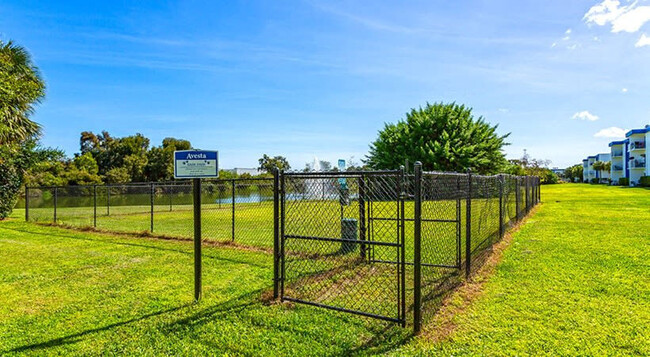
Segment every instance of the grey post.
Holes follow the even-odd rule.
[[[202,267],[201,258],[202,260],[201,247],[202,249],[201,240],[202,236],[201,231],[201,179],[195,178],[193,181],[193,186],[194,230],[194,295],[195,301],[201,300],[202,290],[202,273],[201,271]]]
[[[358,179],[358,191],[359,221],[359,241],[366,241],[366,216],[365,212],[366,208],[365,199],[366,194],[365,191],[365,183],[364,176],[360,175]],[[360,245],[360,255],[362,259],[366,259],[366,255],[370,256],[370,254],[366,252],[367,248],[366,244],[362,243]]]
[[[421,192],[422,166],[421,162],[417,161],[414,166],[415,181],[414,190],[414,284],[414,334],[418,334],[421,329]]]
[[[516,175],[515,180],[515,192],[516,210],[515,208],[516,214],[516,220],[519,221],[520,219],[520,201],[521,197],[520,192],[520,177]]]
[[[107,216],[110,216],[110,186],[108,185],[106,185],[107,197]]]

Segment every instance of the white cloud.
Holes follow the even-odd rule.
[[[562,38],[563,41],[567,41],[570,40],[570,36],[566,36]]]
[[[573,44],[568,46],[567,45],[567,49],[571,50],[575,50],[577,48],[577,44]]]
[[[551,44],[551,48],[553,48],[557,46],[557,43],[555,42]]]
[[[588,111],[583,111],[575,113],[572,117],[572,119],[582,120],[595,121],[599,119],[599,117],[598,116],[593,114]]]
[[[638,0],[627,6],[621,6],[620,1],[616,0],[605,0],[600,3],[590,8],[583,18],[587,24],[595,24],[600,26],[611,25],[611,31],[615,33],[622,32],[629,32],[631,33],[639,31],[644,24],[650,21],[650,6],[638,6]]]
[[[593,40],[597,42],[601,42],[600,38],[598,36],[594,36],[593,39]]]
[[[505,108],[498,108],[498,112],[504,113],[508,113],[509,111],[509,109]]]
[[[572,29],[570,28],[566,30],[565,33],[566,35],[570,35],[572,33]]]
[[[613,138],[624,138],[626,133],[626,130],[618,127],[611,127],[600,130],[595,135],[594,133],[594,137]]]
[[[622,90],[620,90],[624,93],[627,93],[628,91],[628,89],[626,88],[622,88]]]
[[[637,47],[650,46],[650,36],[646,36],[645,34],[642,34],[638,41],[635,43],[635,47]]]

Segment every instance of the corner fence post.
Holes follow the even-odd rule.
[[[235,205],[236,201],[235,197],[236,193],[236,182],[234,178],[232,181],[232,197],[231,218],[231,234],[232,240],[234,243],[235,239]]]
[[[29,220],[29,188],[26,184],[25,189],[25,221],[28,222]]]
[[[421,327],[421,220],[422,216],[421,207],[421,198],[422,165],[418,160],[414,166],[415,181],[414,184],[414,283],[414,334],[419,334]]]
[[[282,300],[284,296],[285,268],[285,198],[286,194],[285,187],[285,181],[284,170],[280,170],[280,193],[279,191],[280,198],[280,233],[279,237],[280,241],[280,283],[280,300]]]
[[[465,258],[466,278],[469,278],[471,271],[471,213],[472,191],[472,175],[471,170],[467,170],[467,178],[468,182],[466,202],[466,225]]]
[[[53,218],[55,225],[57,222],[57,214],[58,196],[58,187],[55,187],[54,190],[54,213]]]
[[[154,228],[154,192],[155,188],[154,187],[154,182],[150,183],[150,232],[152,232],[153,234]]]
[[[279,218],[279,172],[278,168],[274,168],[273,173],[273,199],[274,203],[273,208],[273,230],[274,234],[273,249],[273,276],[274,298],[276,300],[279,296],[279,271],[278,267],[279,261]]]
[[[498,176],[499,188],[499,236],[501,240],[504,236],[504,212],[503,208],[504,202],[503,198],[504,190],[504,178],[503,174]]]
[[[201,247],[202,249],[201,241],[202,237],[201,228],[201,179],[195,178],[193,181],[193,208],[194,230],[194,295],[195,301],[201,300],[202,290],[202,265],[201,258],[202,260]]]
[[[97,225],[97,184],[93,185],[93,206],[94,210],[93,217],[93,224],[96,229]]]
[[[359,196],[358,200],[359,212],[359,241],[366,241],[366,222],[365,191],[365,179],[362,173],[358,179],[358,186]],[[360,254],[361,258],[365,260],[367,254],[366,253],[367,248],[366,244],[362,243],[360,245]]]

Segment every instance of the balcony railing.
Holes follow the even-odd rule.
[[[630,143],[630,150],[646,149],[646,145],[645,141],[637,141],[639,142],[634,142]]]
[[[645,168],[646,163],[644,161],[635,160],[631,162],[630,165],[631,168]]]
[[[622,151],[616,151],[612,152],[612,157],[622,157],[623,155]]]
[[[622,171],[623,169],[623,167],[621,166],[615,165],[612,167],[614,171]]]

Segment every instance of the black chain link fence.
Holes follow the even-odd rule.
[[[539,201],[539,179],[535,177],[521,177],[505,175],[483,176],[468,174],[424,172],[416,165],[414,176],[403,171],[327,173],[280,173],[278,248],[276,255],[276,276],[278,296],[284,301],[297,302],[406,324],[408,312],[413,314],[414,328],[419,331],[421,321],[435,312],[443,298],[466,277],[470,276],[482,266],[495,244],[502,239],[507,229],[528,213]]]
[[[411,313],[417,332],[422,320],[431,315],[448,292],[476,271],[485,261],[494,244],[504,237],[506,229],[524,217],[540,200],[540,178],[503,175],[491,176],[423,171],[417,164],[414,173],[407,174],[404,169],[393,171],[307,173],[277,173],[274,178],[254,179],[203,180],[201,186],[201,240],[260,248],[274,254],[274,293],[282,300],[308,304],[377,318],[405,325]],[[48,222],[79,227],[95,227],[106,231],[150,234],[191,239],[194,231],[192,182],[179,182],[53,187],[26,187],[25,214],[27,221]]]
[[[193,201],[191,180],[178,182],[118,184],[54,187],[27,187],[25,193],[25,212],[26,220],[36,222],[54,222],[58,224],[77,227],[90,227],[113,232],[141,233],[189,239],[193,237]],[[204,180],[202,184],[202,240],[220,242],[228,242],[271,250],[273,244],[273,178],[253,179]]]

